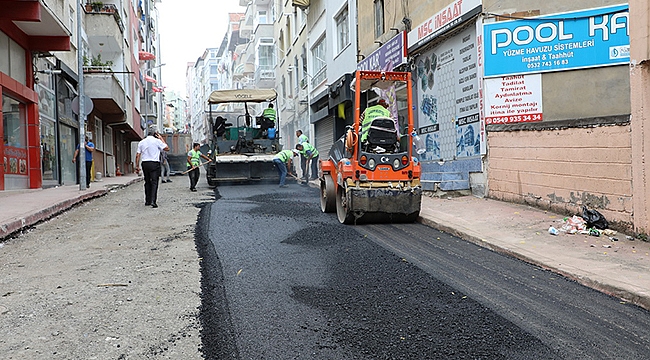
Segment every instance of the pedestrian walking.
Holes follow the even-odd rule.
[[[303,179],[306,181],[310,180],[315,180],[318,176],[318,167],[319,153],[317,149],[312,145],[308,142],[304,142],[304,143],[296,145],[296,148],[303,158],[306,158],[307,164],[310,164],[311,170],[310,168],[309,174],[304,172],[303,173]],[[309,165],[305,168],[309,170]],[[307,176],[310,175],[310,177]]]
[[[90,187],[92,169],[93,159],[93,154],[95,147],[87,134],[85,137],[85,141],[83,145],[86,151],[85,156],[85,162],[86,184],[87,188]],[[74,163],[77,165],[77,169],[79,168],[79,164],[77,162],[79,155],[80,145],[77,145],[76,149],[73,156],[72,161]]]
[[[200,172],[201,158],[207,159],[207,163],[213,161],[208,157],[200,152],[200,143],[193,143],[193,149],[188,152],[187,157],[187,164],[188,174],[190,182],[190,191],[194,192],[198,190],[196,190],[196,186],[199,180],[200,176]]]
[[[292,158],[298,155],[298,152],[295,150],[282,150],[272,159],[279,173],[280,179],[279,187],[283,188],[288,186],[285,184],[287,173],[291,172],[292,166]]]
[[[157,208],[157,199],[158,183],[161,172],[160,157],[160,152],[169,150],[168,146],[165,142],[163,138],[156,130],[155,125],[148,128],[148,135],[138,143],[138,147],[136,155],[136,172],[140,173],[140,161],[142,161],[142,169],[144,177],[145,205]]]
[[[161,165],[161,175],[162,179],[161,182],[164,183],[173,182],[170,178],[170,167],[168,159],[168,151],[163,150],[161,153],[160,161]]]
[[[297,140],[297,144],[301,144],[305,142],[309,142],[309,140],[307,136],[303,134],[302,130],[298,129],[296,132]],[[301,155],[300,163],[301,169],[301,173],[304,178],[305,175],[307,170],[306,165],[307,161],[305,157]]]

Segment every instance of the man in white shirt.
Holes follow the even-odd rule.
[[[155,126],[148,127],[148,136],[139,142],[136,157],[136,172],[139,173],[140,169],[140,159],[142,162],[142,170],[144,175],[145,201],[145,205],[157,208],[157,196],[158,184],[161,172],[160,161],[159,163],[161,151],[169,151],[169,147],[165,142],[163,137],[158,133]]]

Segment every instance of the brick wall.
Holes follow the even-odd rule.
[[[611,222],[621,230],[631,228],[633,211],[632,192],[632,161],[630,124],[579,128],[572,128],[548,130],[529,130],[492,132],[488,133],[488,196],[495,199],[525,203],[565,214],[573,214],[579,211],[583,205],[597,209]]]

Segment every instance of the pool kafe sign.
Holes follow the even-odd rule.
[[[525,19],[484,24],[484,46],[485,62],[484,75],[487,77],[566,70],[624,64],[629,63],[629,5],[619,5]]]

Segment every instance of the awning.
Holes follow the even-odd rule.
[[[292,6],[296,6],[304,10],[305,9],[310,6],[310,1],[308,0],[292,0]]]
[[[148,75],[144,75],[144,77],[145,81],[155,84],[157,84],[157,81],[152,77]]]
[[[152,91],[156,93],[160,93],[164,91],[164,87],[160,87],[152,86]]]
[[[149,52],[143,51],[139,51],[139,60],[155,60],[155,55]]]
[[[227,103],[234,103],[253,102],[257,103],[276,100],[277,94],[276,89],[234,89],[232,90],[219,90],[213,91],[210,95],[208,103],[212,104]]]

